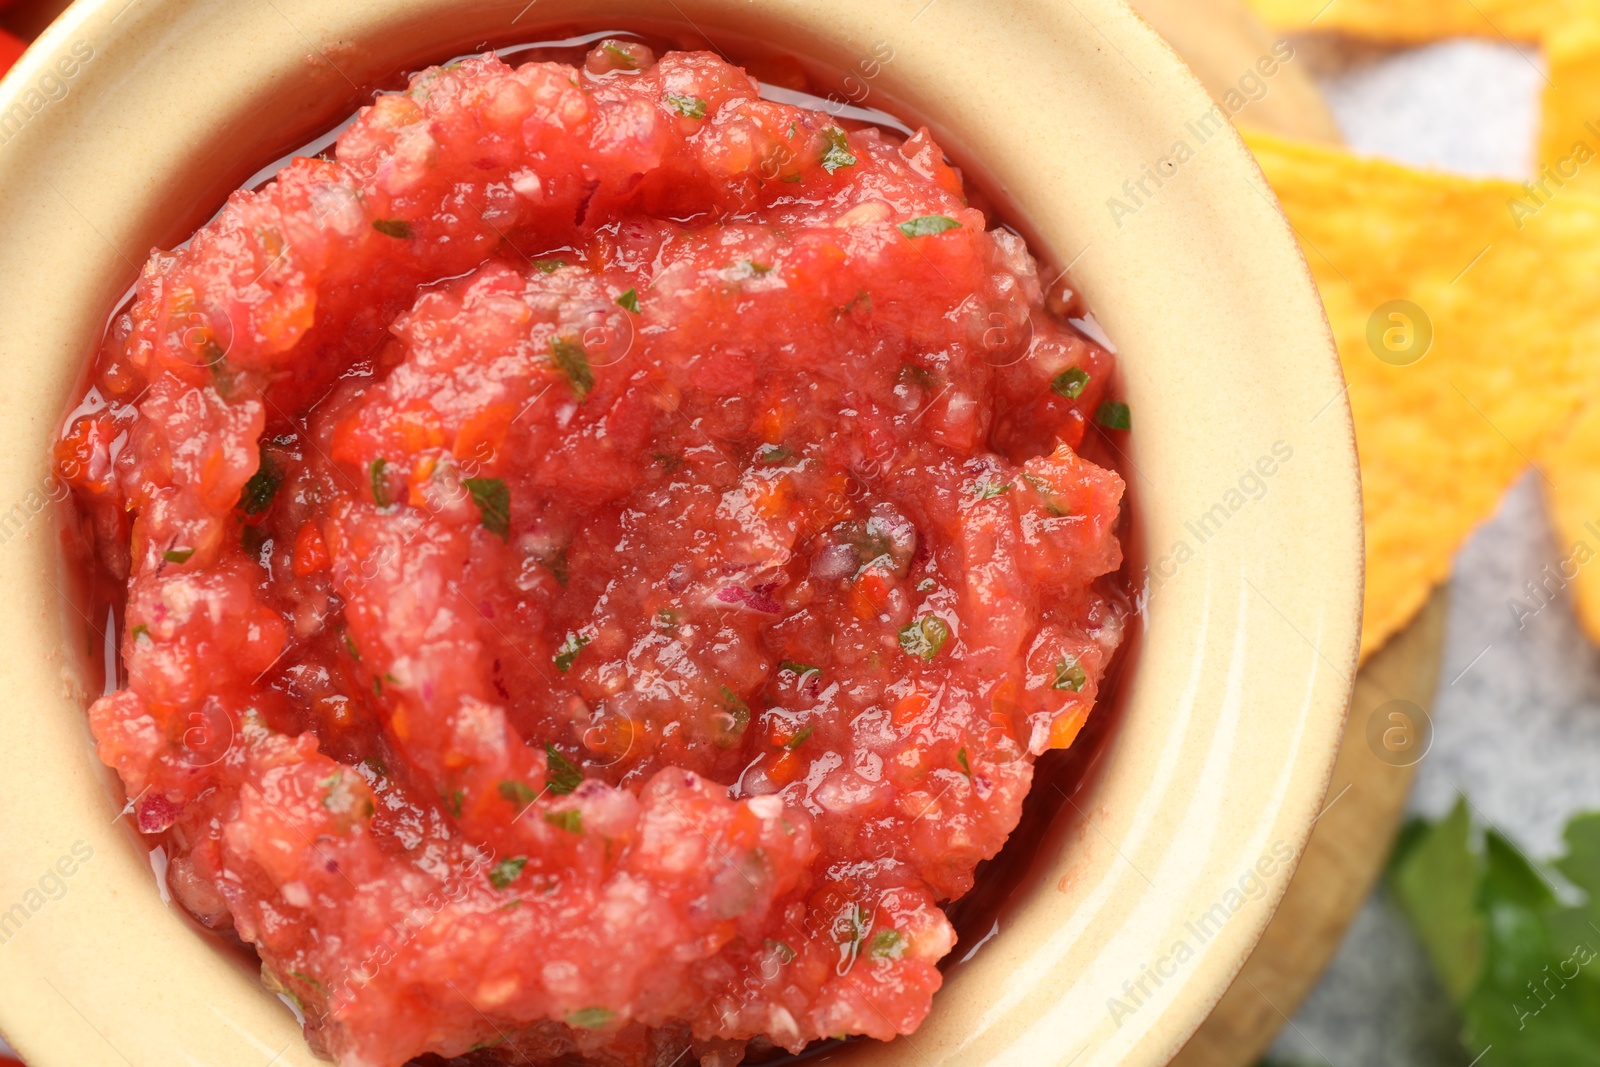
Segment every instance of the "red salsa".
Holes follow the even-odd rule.
[[[200,921],[255,948],[268,986],[299,1004],[312,1042],[347,1067],[393,1067],[426,1052],[641,1066],[693,1058],[716,1065],[837,1035],[909,1035],[926,1015],[956,935],[940,904],[960,897],[1015,827],[1038,754],[1074,743],[1123,631],[1118,474],[1080,454],[1127,415],[1108,395],[1113,357],[1053,313],[1023,240],[988,224],[925,129],[902,140],[761,97],[747,74],[716,57],[606,40],[580,66],[479,57],[428,70],[363,110],[326,158],[297,158],[261,189],[241,192],[182,249],[151,256],[56,449],[99,569],[124,589],[121,685],[89,710],[101,758],[121,775],[140,832],[165,837],[172,895]]]

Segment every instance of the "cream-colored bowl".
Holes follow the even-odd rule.
[[[127,828],[89,742],[83,665],[88,621],[64,604],[47,455],[58,421],[111,308],[152,246],[181,238],[260,160],[292,145],[309,122],[335,120],[354,106],[355,88],[419,61],[545,35],[546,26],[610,28],[643,18],[693,22],[703,33],[760,39],[819,58],[923,118],[1024,212],[1044,250],[1072,268],[1119,353],[1135,421],[1130,465],[1152,584],[1121,717],[1095,770],[1046,839],[997,932],[971,961],[955,965],[927,1023],[911,1039],[847,1049],[839,1062],[918,1065],[1156,1065],[1176,1051],[1223,991],[1267,922],[1317,814],[1339,738],[1357,649],[1362,544],[1357,467],[1342,382],[1323,313],[1292,234],[1251,158],[1168,47],[1118,0],[474,0],[262,0],[79,0],[0,85],[0,295],[0,618],[5,618],[0,766],[0,1029],[35,1067],[281,1067],[315,1063],[287,1009],[163,901],[147,854]]]

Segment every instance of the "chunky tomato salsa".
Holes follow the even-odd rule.
[[[580,66],[479,57],[428,70],[363,110],[326,158],[297,158],[261,189],[241,192],[181,250],[153,254],[112,330],[56,453],[99,567],[123,588],[120,685],[89,710],[101,757],[122,777],[138,829],[167,843],[171,894],[197,920],[254,948],[267,986],[299,1005],[312,1043],[347,1067],[393,1067],[423,1053],[626,1065],[719,1064],[836,1035],[909,1035],[925,1017],[956,935],[940,904],[962,896],[1017,823],[1038,754],[1074,743],[1124,629],[1117,473],[1079,454],[1127,418],[1108,394],[1113,358],[1056,314],[1021,238],[988,224],[925,129],[906,140],[763,99],[747,74],[716,57],[607,40]]]

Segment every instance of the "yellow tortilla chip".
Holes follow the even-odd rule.
[[[1540,171],[1528,189],[1529,200],[1549,196],[1568,186],[1600,193],[1600,24],[1575,20],[1552,32],[1543,40],[1549,79],[1543,94],[1539,152]]]
[[[1538,158],[1541,169],[1530,184],[1528,199],[1536,202],[1552,190],[1571,185],[1600,194],[1600,101],[1600,0],[1247,0],[1264,22],[1278,31],[1317,30],[1340,32],[1375,40],[1415,44],[1453,37],[1475,37],[1498,41],[1539,43],[1545,56],[1549,74],[1543,96]]]
[[[1318,30],[1342,32],[1371,39],[1412,44],[1449,37],[1479,37],[1495,40],[1536,41],[1546,29],[1563,23],[1572,17],[1572,9],[1584,7],[1584,0],[1330,0],[1249,0],[1249,5],[1272,28],[1282,30]]]
[[[1580,621],[1592,639],[1600,642],[1600,576],[1593,564],[1600,552],[1600,403],[1590,402],[1539,459],[1545,476],[1542,485],[1561,555],[1557,563],[1539,575],[1530,575],[1519,600],[1511,602],[1512,611],[1521,621],[1538,612],[1570,585]]]
[[[1506,487],[1567,423],[1595,384],[1600,360],[1600,200],[1569,189],[1520,217],[1509,205],[1526,191],[1514,183],[1461,178],[1354,156],[1338,149],[1251,132],[1246,137],[1297,231],[1328,311],[1349,390],[1364,484],[1367,556],[1363,657],[1408,622],[1450,570],[1453,554],[1467,535],[1493,511]],[[1432,346],[1413,363],[1417,342],[1431,321]],[[1381,312],[1391,301],[1410,301],[1423,312]]]

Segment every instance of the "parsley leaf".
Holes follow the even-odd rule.
[[[846,134],[840,127],[830,126],[821,130],[828,144],[821,159],[821,165],[828,174],[833,175],[838,169],[855,165],[858,161],[856,156],[850,151]]]
[[[590,1007],[567,1013],[566,1022],[572,1026],[582,1028],[593,1029],[601,1027],[615,1017],[615,1013],[607,1009],[599,1007]]]
[[[382,234],[397,239],[409,239],[414,236],[414,232],[409,222],[400,219],[376,218],[372,223],[373,228]]]
[[[169,549],[163,552],[163,558],[168,562],[180,564],[187,562],[195,553],[195,549],[186,547]]]
[[[390,503],[386,479],[386,473],[387,462],[384,458],[380,457],[373,460],[369,466],[369,479],[375,505],[381,508],[389,507]]]
[[[677,94],[668,92],[665,98],[668,104],[685,117],[693,119],[703,119],[706,114],[706,100],[697,97]]]
[[[739,741],[751,720],[751,711],[747,702],[728,686],[722,685],[720,689],[721,705],[711,718],[714,731],[713,742],[720,748],[733,748]]]
[[[548,791],[554,795],[569,795],[585,780],[582,771],[569,761],[551,744],[547,742],[545,748],[547,759],[546,779]]]
[[[986,472],[974,485],[973,489],[978,500],[986,500],[1002,495],[1013,488],[1012,483],[1001,483],[996,481],[992,474]]]
[[[554,664],[558,670],[563,673],[569,672],[576,656],[590,641],[590,637],[574,632],[569,632],[566,636],[553,659]]]
[[[543,817],[546,822],[564,831],[575,834],[583,834],[583,822],[581,809],[567,809],[566,810],[546,812]]]
[[[1055,677],[1051,687],[1058,690],[1081,691],[1087,680],[1085,672],[1074,654],[1066,653],[1055,665]]]
[[[1052,390],[1063,397],[1069,399],[1076,399],[1081,395],[1089,380],[1089,374],[1081,368],[1073,367],[1065,370],[1055,377],[1051,383]]]
[[[528,861],[526,857],[519,856],[505,859],[494,865],[488,873],[488,878],[492,886],[497,889],[506,889],[519,878]]]
[[[949,625],[939,616],[929,614],[899,630],[899,644],[905,652],[929,662],[933,660],[951,635]]]
[[[563,267],[568,266],[567,261],[559,258],[544,258],[533,261],[533,266],[543,274],[550,274]]]
[[[554,363],[566,376],[573,390],[581,402],[596,383],[586,351],[580,341],[556,336],[551,341],[551,352]]]
[[[514,780],[503,780],[498,783],[498,791],[501,796],[516,807],[519,813],[538,798],[538,793],[525,783]]]
[[[510,506],[509,491],[504,480],[500,478],[465,478],[462,483],[479,509],[482,527],[505,542],[509,536],[509,510]]]
[[[1108,429],[1119,430],[1131,430],[1131,410],[1127,403],[1112,401],[1106,401],[1101,404],[1096,413],[1096,421],[1102,426]]]
[[[1545,1067],[1600,1062],[1600,966],[1600,936],[1594,921],[1600,917],[1600,814],[1578,815],[1566,828],[1567,855],[1553,863],[1577,891],[1574,903],[1564,902],[1516,846],[1491,828],[1477,833],[1464,801],[1437,823],[1413,823],[1405,829],[1390,867],[1390,886],[1418,934],[1463,1023],[1461,1038],[1470,1058],[1493,1047],[1504,1062]]]
[[[283,475],[276,462],[268,453],[262,451],[257,472],[251,476],[242,489],[238,505],[247,515],[253,516],[265,511],[275,496],[283,480]]]
[[[869,952],[872,957],[879,958],[898,959],[904,954],[903,936],[897,931],[892,929],[876,932],[870,941]]]
[[[954,219],[943,215],[929,215],[920,217],[898,224],[897,228],[908,238],[936,235],[952,229],[961,228],[961,223]]]
[[[640,314],[640,307],[636,288],[631,287],[614,299],[617,305],[634,314]]]

